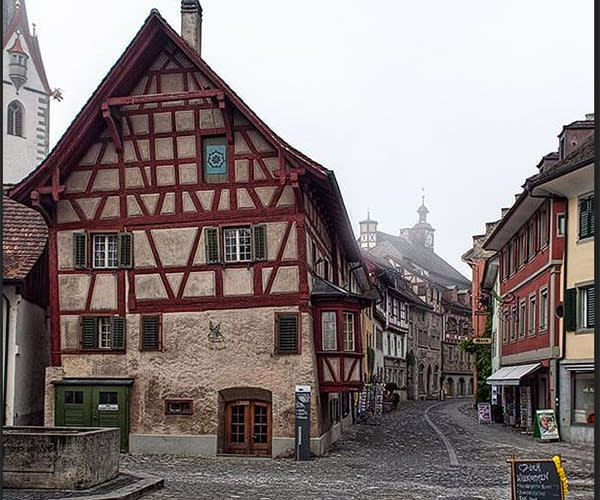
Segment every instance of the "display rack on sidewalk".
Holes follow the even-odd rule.
[[[357,422],[363,424],[378,425],[381,423],[383,408],[383,397],[385,384],[381,383],[373,383],[369,384],[365,384],[363,391],[359,392],[356,411],[357,413]]]

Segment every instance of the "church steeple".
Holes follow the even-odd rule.
[[[424,202],[424,193],[422,196],[421,204],[417,210],[419,217],[418,222],[413,227],[408,230],[408,236],[410,241],[427,249],[433,251],[434,245],[434,233],[435,229],[427,222],[427,216],[429,212]]]

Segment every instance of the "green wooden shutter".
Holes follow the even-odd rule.
[[[298,353],[298,316],[294,315],[280,315],[278,318],[278,344],[277,348],[279,353]]]
[[[73,267],[81,269],[87,267],[87,234],[83,232],[78,233],[73,233]]]
[[[577,291],[574,287],[566,290],[565,294],[564,307],[564,319],[567,331],[575,331],[577,327]]]
[[[160,349],[160,333],[159,328],[160,324],[159,320],[159,316],[143,316],[142,321],[142,350],[155,350]]]
[[[125,350],[125,318],[114,316],[112,323],[112,349],[117,350]]]
[[[589,210],[589,199],[581,199],[579,207],[579,234],[580,238],[584,238],[588,236],[589,218],[590,217]]]
[[[267,256],[266,241],[266,225],[257,225],[253,227],[254,239],[254,260],[266,260]]]
[[[97,318],[90,316],[82,316],[81,319],[81,349],[96,349],[98,346]]]
[[[215,263],[219,262],[219,253],[218,236],[218,232],[216,228],[204,228],[205,236],[206,258],[206,263]]]
[[[132,267],[132,258],[133,248],[132,243],[133,237],[132,233],[119,233],[119,267],[128,269]]]

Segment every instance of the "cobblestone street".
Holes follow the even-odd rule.
[[[478,425],[471,400],[454,400],[445,402],[427,401],[402,403],[396,412],[385,414],[381,426],[355,425],[330,450],[327,456],[300,463],[289,459],[250,459],[232,458],[202,459],[161,456],[123,455],[121,469],[159,475],[165,478],[165,488],[144,497],[149,500],[170,499],[210,499],[233,498],[274,499],[363,499],[384,498],[409,500],[426,499],[464,500],[485,499],[509,500],[510,496],[508,457],[512,454],[519,458],[550,458],[555,454],[561,454],[570,485],[569,499],[593,499],[593,449],[562,443],[543,443],[498,424]],[[432,422],[443,435],[443,440],[428,422]]]

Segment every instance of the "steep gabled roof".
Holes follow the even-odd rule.
[[[3,18],[3,47],[4,49],[14,33],[18,30],[24,38],[29,51],[29,55],[33,62],[45,91],[49,94],[51,91],[47,78],[41,55],[37,36],[32,36],[29,29],[29,24],[26,11],[25,0],[20,0],[20,4],[17,8],[14,0],[3,0],[3,15],[12,17],[9,19]]]
[[[208,65],[171,27],[156,9],[152,9],[145,22],[123,53],[104,78],[65,132],[61,139],[46,158],[35,170],[10,191],[10,196],[25,203],[30,203],[29,193],[37,187],[49,182],[54,169],[59,169],[61,181],[65,179],[76,160],[81,157],[104,126],[104,122],[101,113],[101,106],[108,98],[128,95],[147,68],[168,42],[173,43],[205,76],[215,87],[223,91],[225,96],[266,138],[283,151],[292,166],[305,170],[315,191],[324,199],[335,225],[334,229],[342,239],[349,261],[360,261],[360,253],[352,231],[351,224],[334,173],[291,146],[268,127],[254,112]]]
[[[377,231],[377,243],[386,241],[395,248],[402,257],[407,266],[415,265],[425,270],[429,273],[429,279],[438,284],[444,286],[456,285],[462,288],[471,288],[471,281],[463,275],[434,252],[418,246],[414,244],[406,238],[399,236],[394,236],[383,232]]]
[[[3,195],[3,226],[2,230],[3,280],[23,280],[40,257],[45,247],[48,233],[46,225],[39,213]]]

